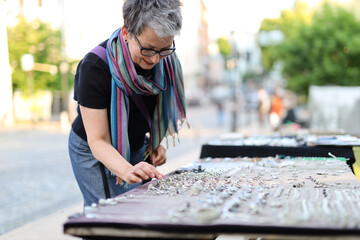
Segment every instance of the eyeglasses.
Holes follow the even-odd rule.
[[[158,51],[153,49],[147,48],[142,47],[139,41],[135,35],[134,36],[134,37],[140,49],[140,53],[144,56],[153,56],[158,53],[161,56],[167,56],[171,54],[176,50],[175,45],[175,41],[173,41],[173,45],[174,47],[166,49],[165,49]]]

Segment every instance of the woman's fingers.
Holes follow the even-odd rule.
[[[149,164],[152,168],[154,175],[155,173],[155,178],[159,179],[164,177],[163,176],[154,166],[153,166]]]
[[[147,166],[144,164],[136,164],[134,168],[134,173],[138,176],[145,180],[149,180],[147,179],[155,177],[155,175],[152,170],[151,170],[149,166]]]
[[[142,179],[143,180],[147,180],[150,178],[162,178],[163,176],[155,167],[145,162],[141,162],[141,163],[136,164],[133,169],[132,174]]]
[[[151,170],[154,175],[155,178],[159,179],[163,177],[163,176],[153,165],[146,163],[147,165]]]
[[[138,183],[142,182],[142,179],[141,178],[136,176],[137,175],[132,174],[134,175],[130,175],[129,179],[129,183],[132,184]]]

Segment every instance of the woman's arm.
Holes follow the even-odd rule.
[[[94,157],[104,164],[109,170],[122,179],[131,184],[137,183],[150,178],[162,178],[162,174],[153,166],[145,162],[141,162],[133,166],[122,157],[121,155],[111,144],[110,130],[108,124],[107,109],[94,109],[85,107],[80,105],[80,109],[85,129],[87,136],[87,140]]]

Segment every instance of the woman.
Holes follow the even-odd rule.
[[[181,66],[175,52],[174,36],[179,34],[182,26],[182,19],[180,9],[181,4],[179,0],[126,0],[123,7],[124,26],[113,33],[109,39],[99,45],[106,48],[107,59],[103,60],[99,55],[92,52],[88,53],[78,65],[74,86],[74,98],[78,103],[78,115],[73,123],[69,138],[69,152],[74,174],[84,198],[84,207],[97,202],[100,198],[113,197],[140,185],[144,181],[154,178],[162,178],[162,174],[155,167],[166,163],[166,149],[159,143],[169,135],[174,136],[178,131],[178,123],[182,123],[185,119],[185,105]],[[144,161],[145,155],[149,157],[148,162]]]

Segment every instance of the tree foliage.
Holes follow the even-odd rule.
[[[217,43],[219,50],[221,54],[224,58],[224,59],[228,59],[229,58],[232,51],[232,48],[230,43],[227,38],[223,37],[220,37],[217,41]]]
[[[60,31],[57,29],[53,29],[50,25],[40,21],[41,20],[35,20],[31,22],[27,22],[24,17],[19,17],[17,25],[8,28],[8,34],[9,56],[12,69],[12,82],[14,90],[19,89],[25,92],[28,92],[27,73],[22,70],[21,65],[21,58],[23,54],[31,53],[34,57],[34,63],[50,64],[58,66],[63,57],[61,54],[61,40]],[[43,89],[57,90],[61,89],[60,73],[53,75],[47,72],[33,71],[34,86],[34,90]]]
[[[291,36],[296,28],[300,25],[307,24],[308,26],[311,22],[312,16],[312,12],[308,10],[305,3],[296,3],[296,4],[293,10],[287,9],[282,11],[280,17],[275,19],[264,19],[261,24],[259,32],[263,31],[268,32],[274,30],[279,30],[283,33],[285,37]],[[283,46],[279,45],[260,45],[259,43],[262,54],[262,62],[264,67],[266,71],[270,71],[277,60],[279,60],[279,52]]]
[[[268,30],[275,29],[283,31],[284,35],[284,41],[280,44],[276,46],[264,46],[261,48],[263,56],[263,63],[266,69],[270,70],[275,61],[281,61],[283,64],[283,75],[287,80],[288,84],[288,88],[302,94],[307,94],[310,85],[338,85],[347,86],[360,85],[360,43],[360,36],[356,34],[360,28],[360,22],[356,20],[353,14],[338,6],[332,6],[326,3],[312,14],[306,8],[299,6],[293,10],[283,11],[280,18],[272,20],[267,19],[262,22],[261,30]]]

